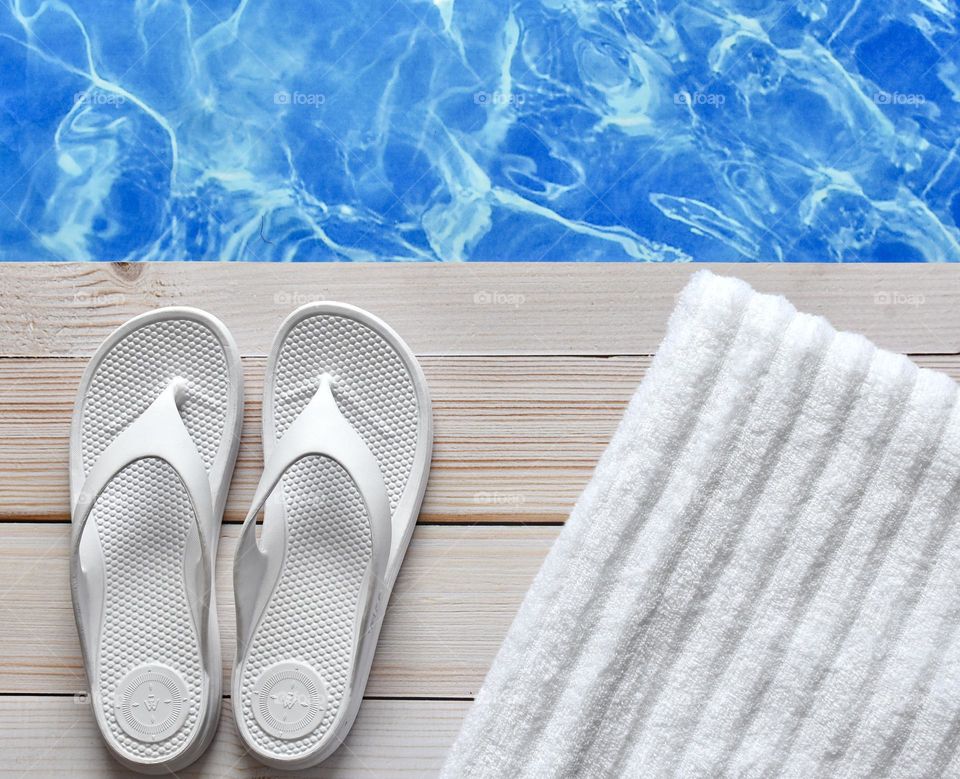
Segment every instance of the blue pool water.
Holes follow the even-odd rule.
[[[0,259],[459,260],[637,260],[928,261],[960,259],[960,13],[956,0],[730,0],[675,2],[668,0],[434,0],[127,0],[2,0],[0,7]]]

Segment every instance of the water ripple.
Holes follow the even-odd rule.
[[[799,0],[630,0],[376,0],[318,3],[288,0],[145,0],[105,5],[97,0],[4,0],[0,19],[0,259],[450,260],[807,261],[938,261],[960,259],[960,37],[954,0]]]

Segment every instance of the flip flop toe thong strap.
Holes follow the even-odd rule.
[[[198,570],[185,572],[188,587],[200,588],[210,579],[209,528],[215,527],[213,502],[208,474],[195,444],[185,426],[179,408],[188,393],[186,380],[177,378],[173,380],[143,413],[106,447],[87,474],[72,510],[71,557],[71,585],[74,590],[75,602],[86,599],[95,612],[98,599],[95,588],[88,586],[99,574],[94,565],[86,565],[81,548],[85,528],[98,499],[116,475],[129,465],[140,460],[151,458],[163,460],[174,469],[186,490],[192,507],[199,540],[201,565]],[[206,641],[208,612],[199,598],[190,598],[200,641]],[[87,628],[81,628],[82,638],[88,657],[95,657],[95,637]]]
[[[235,558],[234,579],[236,598],[239,657],[252,639],[258,617],[265,607],[280,573],[284,552],[285,538],[281,523],[265,522],[259,545],[255,535],[256,517],[288,469],[302,458],[315,455],[328,457],[343,467],[354,482],[363,500],[369,518],[372,550],[368,573],[367,600],[361,605],[367,622],[376,614],[382,594],[381,584],[386,570],[391,542],[391,511],[385,483],[377,460],[358,433],[342,414],[333,395],[333,380],[327,373],[320,377],[317,392],[280,439],[266,463],[249,511],[245,519]]]

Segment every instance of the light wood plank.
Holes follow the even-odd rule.
[[[651,358],[426,357],[422,359],[434,402],[435,424],[434,461],[420,521],[429,522],[562,522],[588,479]],[[79,358],[0,359],[0,520],[65,520],[69,518],[67,469],[69,428],[75,393],[86,361]],[[262,467],[260,420],[264,358],[246,358],[245,420],[240,452],[226,511],[227,522],[243,520]]]
[[[420,526],[415,533],[390,602],[367,689],[370,696],[468,698],[474,696],[537,570],[560,529],[555,527],[470,527]],[[0,526],[0,693],[79,693],[86,688],[73,617],[68,580],[69,524],[7,523]],[[235,646],[232,563],[239,526],[224,527],[217,565],[217,593],[226,681],[230,673]]]
[[[265,767],[246,754],[238,736],[229,702],[225,700],[219,728],[211,747],[196,763],[176,773],[179,778],[222,777],[294,779],[298,777],[353,779],[423,778],[437,775],[470,704],[465,701],[411,701],[365,700],[344,745],[320,767],[300,772],[280,772]],[[110,758],[96,727],[90,705],[81,697],[0,697],[0,777],[70,777],[74,779],[118,779],[132,774]]]
[[[649,357],[594,358],[530,357],[427,357],[422,360],[434,400],[436,431],[433,467],[420,520],[427,523],[472,522],[521,523],[563,523],[613,433],[627,403],[650,363]],[[0,521],[68,520],[67,445],[74,394],[85,360],[39,357],[35,359],[0,359]],[[259,425],[264,359],[245,358],[247,392],[242,443],[226,511],[226,522],[242,521],[262,466]],[[919,365],[944,372],[960,381],[960,356],[915,356]]]
[[[0,266],[0,356],[89,355],[109,332],[126,319],[147,309],[174,304],[200,306],[221,318],[231,328],[244,355],[264,355],[281,320],[298,304],[317,299],[341,299],[376,312],[397,329],[418,354],[652,354],[661,340],[674,299],[691,274],[705,265],[670,265],[501,263],[446,265],[375,265],[335,264],[291,265],[159,263],[155,264],[9,264]],[[960,268],[949,265],[709,265],[715,272],[742,277],[760,291],[784,294],[801,310],[825,315],[839,328],[859,331],[880,345],[900,352],[953,354],[960,351]]]

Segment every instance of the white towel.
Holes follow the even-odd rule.
[[[697,273],[681,296],[660,350],[587,487],[529,591],[444,767],[444,777],[559,777],[960,776],[960,526],[960,416],[955,382],[796,310],[783,298],[754,293],[744,282]]]

